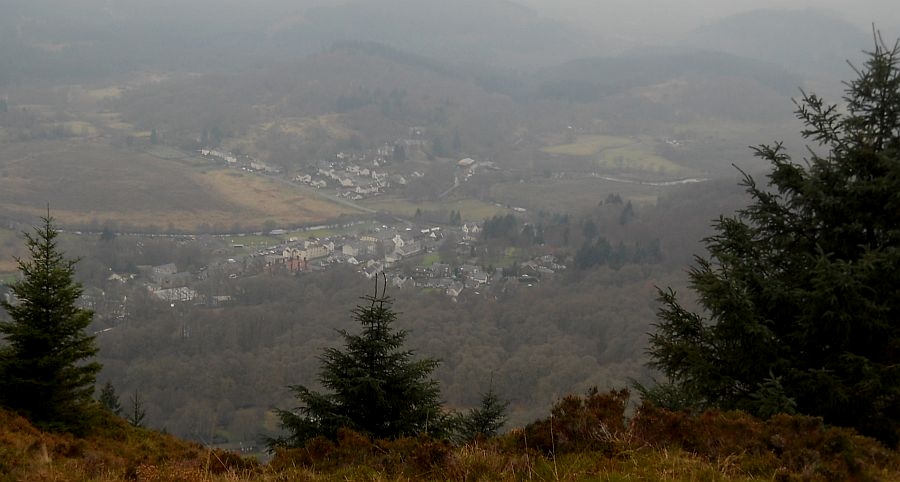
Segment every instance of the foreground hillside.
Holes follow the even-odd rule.
[[[205,474],[209,476],[257,466],[255,461],[246,462],[231,453],[207,450],[198,444],[180,440],[170,435],[128,425],[123,419],[107,414],[100,414],[91,434],[81,438],[69,434],[47,433],[36,428],[25,419],[4,409],[0,409],[0,480],[195,480]]]
[[[712,413],[690,416],[643,405],[627,423],[624,416],[627,391],[607,394],[589,393],[583,397],[567,396],[553,409],[552,416],[497,438],[458,446],[427,438],[406,438],[393,441],[372,441],[354,432],[341,432],[337,443],[316,438],[303,448],[279,450],[267,466],[229,452],[212,450],[146,429],[134,428],[112,415],[100,415],[93,433],[84,438],[41,432],[24,419],[0,408],[0,480],[300,480],[317,481],[340,480],[667,480],[811,480],[900,480],[900,456],[871,440],[844,429],[825,427],[818,418],[779,415],[764,423],[738,412]]]

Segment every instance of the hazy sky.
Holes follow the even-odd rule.
[[[601,29],[615,35],[622,35],[631,38],[645,36],[652,41],[671,35],[682,33],[724,16],[761,8],[795,9],[816,8],[832,10],[853,23],[866,27],[873,22],[886,33],[896,35],[900,20],[900,3],[896,0],[859,0],[855,1],[841,0],[514,0],[530,6],[545,15],[566,19],[593,30]]]

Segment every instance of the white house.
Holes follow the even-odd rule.
[[[462,231],[465,239],[474,239],[477,235],[477,234],[481,232],[481,227],[479,227],[477,223],[469,222],[462,225]]]

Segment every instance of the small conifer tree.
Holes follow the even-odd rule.
[[[116,415],[120,415],[122,408],[119,399],[111,382],[107,381],[102,388],[100,393],[99,400],[100,404],[105,408]]]
[[[66,260],[57,245],[58,230],[54,229],[49,211],[41,226],[36,228],[34,234],[24,233],[31,259],[16,259],[23,279],[12,284],[13,301],[0,301],[0,305],[8,312],[10,320],[0,322],[0,334],[5,339],[0,349],[0,404],[20,413],[42,428],[63,431],[79,431],[86,428],[96,374],[101,369],[97,362],[86,362],[98,352],[93,336],[84,332],[92,320],[93,312],[77,307],[76,301],[82,292],[81,285],[73,280],[75,260]]]
[[[323,364],[318,381],[331,393],[318,393],[302,385],[290,387],[302,405],[295,411],[279,410],[282,427],[289,433],[286,437],[270,440],[270,446],[301,446],[308,440],[319,435],[334,439],[339,428],[349,428],[375,438],[392,438],[423,433],[442,434],[447,424],[439,400],[439,386],[429,377],[439,362],[429,358],[415,360],[413,351],[403,348],[408,332],[392,328],[397,315],[390,307],[391,300],[383,294],[378,295],[376,283],[376,295],[363,297],[365,304],[355,307],[352,317],[362,325],[360,334],[351,334],[343,330],[339,331],[345,341],[345,349],[327,348],[321,358]]]
[[[507,410],[509,402],[501,399],[497,393],[492,388],[482,395],[479,406],[470,410],[465,414],[459,417],[457,428],[457,439],[464,442],[475,440],[481,437],[488,438],[496,436],[507,420]]]
[[[144,402],[138,390],[135,390],[132,395],[130,402],[131,406],[126,420],[134,427],[143,427],[146,414]]]

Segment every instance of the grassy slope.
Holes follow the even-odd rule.
[[[54,216],[64,225],[86,224],[92,221],[113,221],[134,226],[155,225],[162,228],[172,227],[182,230],[194,230],[201,224],[231,226],[237,222],[245,226],[258,226],[270,219],[279,224],[298,224],[329,219],[351,210],[285,184],[234,170],[219,168],[189,159],[169,159],[112,147],[100,143],[67,140],[7,144],[0,155],[0,212],[15,217],[40,215],[50,202]]]
[[[546,147],[541,150],[549,154],[596,158],[593,161],[600,167],[608,169],[627,171],[646,172],[670,175],[682,175],[685,171],[683,167],[655,153],[649,138],[638,138],[634,139],[622,137],[603,135],[586,135],[577,138],[574,142]]]

